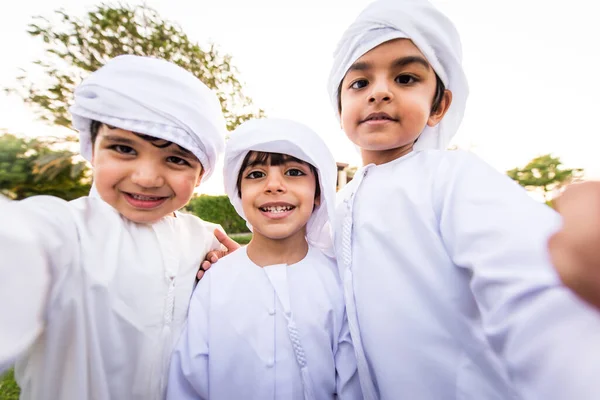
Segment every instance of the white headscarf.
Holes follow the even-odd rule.
[[[462,67],[462,49],[458,32],[450,20],[426,0],[376,0],[365,9],[350,26],[343,35],[334,54],[334,60],[328,83],[330,99],[338,117],[338,88],[349,68],[357,59],[372,49],[383,43],[394,39],[409,38],[425,56],[446,87],[453,95],[450,108],[440,123],[434,127],[426,126],[415,146],[415,150],[432,149],[445,149],[457,131],[463,117],[469,90],[467,80]]]
[[[172,63],[160,59],[128,55],[124,55],[112,59],[88,77],[76,88],[74,104],[70,109],[73,119],[73,125],[80,133],[81,154],[91,162],[92,146],[90,133],[91,121],[94,120],[126,130],[151,136],[172,142],[190,151],[198,158],[204,169],[203,180],[207,179],[214,169],[218,156],[223,152],[226,129],[220,104],[215,93],[188,71]]]
[[[328,254],[332,255],[332,241],[329,221],[334,215],[337,169],[335,160],[325,143],[313,130],[302,124],[293,121],[280,119],[257,119],[243,123],[232,134],[226,144],[224,168],[224,180],[226,192],[232,204],[240,216],[246,219],[236,185],[242,163],[246,155],[252,151],[286,154],[308,163],[315,167],[318,173],[321,194],[320,199],[320,205],[315,208],[307,224],[307,239],[308,243],[323,250]],[[249,229],[253,228],[248,224]]]

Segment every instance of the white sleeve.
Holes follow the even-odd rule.
[[[344,311],[344,318],[338,341],[337,350],[335,354],[336,378],[336,387],[337,399],[344,400],[358,400],[363,398],[357,368],[357,363],[355,355],[354,348],[351,338],[346,314]]]
[[[597,399],[600,394],[600,315],[574,297],[560,282],[550,262],[547,247],[547,239],[560,226],[560,218],[550,207],[534,200],[510,178],[496,171],[474,156],[456,154],[461,157],[456,164],[441,166],[434,196],[439,213],[441,234],[448,252],[457,266],[467,269],[471,276],[470,286],[480,310],[484,330],[491,345],[504,362],[515,388],[524,399],[563,400],[567,399],[588,400]]]
[[[77,252],[77,234],[66,201],[46,196],[40,196],[26,200],[3,203],[0,209],[0,288],[0,328],[0,371],[9,368],[19,355],[27,349],[44,329],[48,297],[51,291],[53,270],[69,263],[73,254]]]
[[[209,386],[208,363],[209,359],[208,346],[208,315],[207,308],[210,297],[210,286],[211,274],[209,270],[194,290],[190,303],[187,322],[172,355],[167,388],[167,399],[209,399]]]

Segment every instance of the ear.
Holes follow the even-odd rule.
[[[316,196],[314,200],[314,207],[316,207],[320,205],[321,203],[321,196]]]
[[[443,94],[442,99],[438,108],[435,112],[431,113],[428,119],[427,124],[428,126],[433,127],[437,125],[441,121],[448,110],[451,104],[452,100],[452,92],[446,89]]]
[[[196,181],[195,186],[196,187],[198,187],[200,184],[205,171],[203,167],[201,167],[201,170],[199,175]]]
[[[92,167],[94,168],[95,166],[95,153],[96,143],[93,143],[92,146],[92,151],[91,158],[90,162]],[[96,141],[97,143],[97,140]]]

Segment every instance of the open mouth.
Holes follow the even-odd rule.
[[[287,206],[277,206],[259,207],[260,210],[264,212],[273,213],[273,214],[282,213],[293,210],[296,207],[289,205]]]
[[[129,204],[137,208],[146,209],[150,209],[155,208],[159,206],[165,202],[170,197],[158,196],[151,196],[134,193],[123,192],[124,195]]]

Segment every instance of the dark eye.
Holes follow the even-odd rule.
[[[285,174],[289,176],[302,176],[306,175],[302,170],[295,168],[291,168],[286,171]]]
[[[190,166],[190,163],[184,159],[176,156],[168,156],[166,160],[167,162],[175,164],[181,166]]]
[[[263,172],[259,171],[253,171],[246,175],[247,180],[248,179],[256,179],[264,177],[265,175]]]
[[[109,148],[115,151],[120,154],[129,155],[135,155],[136,153],[134,149],[132,147],[124,145],[113,145],[109,147]]]
[[[407,84],[411,84],[416,82],[416,78],[410,75],[404,75],[404,74],[396,77],[395,81],[400,84],[406,85]]]
[[[367,86],[368,85],[368,81],[365,79],[359,79],[351,84],[350,87],[350,88],[355,89],[361,89]]]

